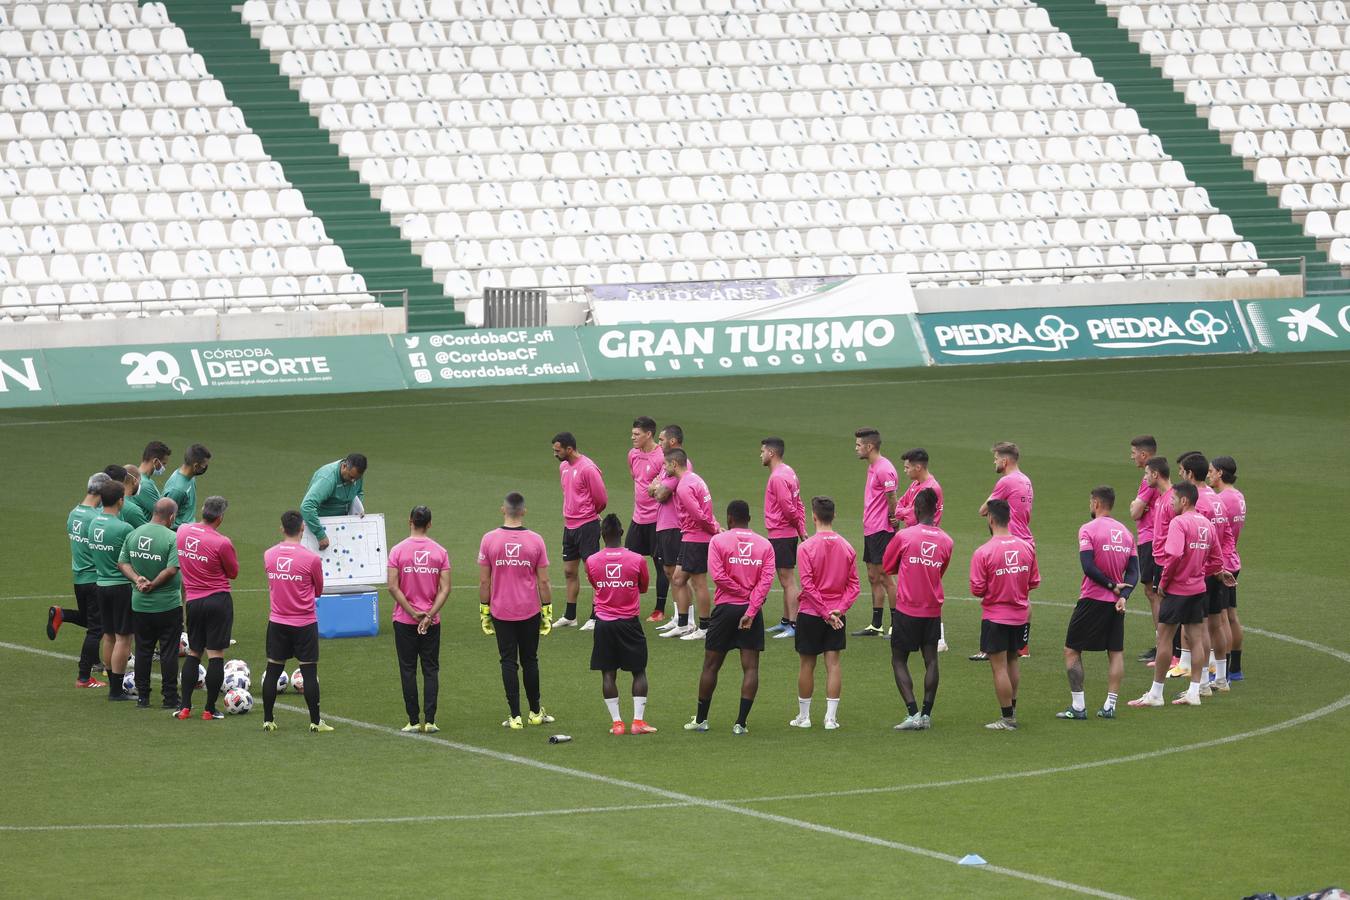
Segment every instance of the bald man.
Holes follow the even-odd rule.
[[[162,707],[168,709],[179,709],[179,690],[178,652],[183,619],[179,565],[175,533],[170,529],[178,511],[177,503],[171,498],[162,498],[154,504],[151,520],[133,530],[122,546],[117,566],[132,583],[132,621],[135,638],[135,676],[138,708],[150,708],[152,658],[158,645],[161,677]]]

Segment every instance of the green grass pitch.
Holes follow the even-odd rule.
[[[1350,742],[1350,620],[1345,611],[1349,354],[1106,362],[532,387],[0,412],[6,479],[1,520],[0,657],[4,787],[0,794],[0,893],[29,897],[167,889],[220,896],[335,895],[615,896],[624,894],[1030,896],[1091,892],[1141,897],[1238,897],[1261,889],[1290,894],[1350,881],[1350,851],[1341,819],[1350,797],[1345,748]],[[834,495],[842,532],[858,546],[863,467],[852,452],[854,428],[875,424],[890,458],[924,445],[946,493],[945,526],[957,541],[945,616],[949,643],[931,732],[893,733],[903,715],[884,642],[853,638],[845,655],[840,731],[792,730],[797,661],[791,647],[770,640],[748,737],[731,736],[740,669],[728,660],[704,736],[681,731],[694,710],[700,646],[652,640],[650,719],[656,736],[612,738],[584,633],[556,632],[541,643],[544,700],[556,725],[507,733],[494,643],[477,630],[475,551],[507,490],[524,492],[532,525],[557,555],[562,521],[551,434],[567,428],[605,471],[614,509],[627,520],[632,495],[624,461],[633,416],[677,423],[720,512],[732,498],[749,499],[757,524],[766,472],[757,461],[759,438],[781,434],[806,495]],[[70,627],[49,643],[42,631],[47,605],[70,597],[64,518],[91,471],[133,458],[152,437],[181,449],[202,440],[216,455],[198,491],[231,499],[224,528],[240,552],[234,653],[261,672],[266,609],[260,557],[317,466],[355,449],[369,454],[366,508],[387,514],[394,542],[410,506],[428,503],[455,570],[443,641],[439,740],[396,735],[404,716],[384,594],[379,637],[324,642],[320,665],[324,710],[336,733],[307,734],[300,697],[290,694],[278,734],[263,735],[260,711],[216,723],[180,722],[72,689],[80,629]],[[1115,722],[1055,720],[1068,699],[1060,648],[1079,580],[1075,539],[1093,485],[1109,483],[1128,499],[1140,476],[1127,457],[1129,437],[1153,431],[1167,457],[1189,449],[1235,455],[1251,513],[1242,542],[1246,681],[1200,708],[1123,709]],[[966,661],[978,638],[979,612],[964,581],[970,553],[985,533],[976,511],[994,481],[989,446],[1002,438],[1018,441],[1037,494],[1033,519],[1042,565],[1015,735],[982,729],[997,713],[987,666]],[[1125,700],[1146,690],[1150,671],[1132,660],[1151,640],[1147,615],[1128,618]],[[1086,691],[1094,709],[1105,696],[1105,657],[1088,655]],[[985,857],[985,868],[954,865],[967,852]],[[548,745],[548,732],[573,734],[571,744]]]

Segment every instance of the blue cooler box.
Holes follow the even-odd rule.
[[[355,593],[320,595],[316,600],[319,637],[324,638],[337,638],[379,635],[378,593],[372,590]]]

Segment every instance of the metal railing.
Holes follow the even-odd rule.
[[[45,303],[36,301],[11,305],[0,303],[0,318],[7,317],[17,321],[163,317],[207,315],[235,315],[279,311],[283,312],[332,310],[343,305],[353,309],[372,303],[402,309],[406,328],[408,305],[408,290],[400,289],[313,293],[244,295],[240,296],[188,297],[171,299],[110,301],[91,303]]]

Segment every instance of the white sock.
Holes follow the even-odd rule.
[[[1189,683],[1187,691],[1188,698],[1192,700],[1199,700],[1200,682],[1193,681]]]
[[[1071,705],[1074,710],[1079,711],[1085,710],[1085,693],[1081,691],[1075,692],[1071,691]]]
[[[940,622],[940,641],[945,642],[945,624]]]
[[[1181,650],[1180,665],[1183,668],[1189,669],[1191,665],[1192,657],[1191,651],[1186,649]]]
[[[1228,664],[1226,659],[1221,659],[1215,661],[1216,671],[1216,679],[1221,681],[1226,680]]]
[[[827,699],[826,721],[837,721],[837,711],[840,700],[838,699]]]
[[[1152,698],[1162,699],[1164,695],[1165,683],[1163,682],[1154,681],[1150,689],[1148,696]]]
[[[1115,710],[1117,703],[1118,697],[1116,693],[1109,693],[1107,695],[1106,700],[1104,704],[1104,708],[1110,710]]]
[[[633,700],[634,708],[634,721],[645,721],[645,709],[647,702],[647,697],[643,696],[634,696]]]
[[[621,721],[621,716],[618,698],[606,698],[604,701],[610,713],[612,721],[617,722]]]
[[[799,718],[805,719],[809,719],[812,700],[812,698],[802,698],[798,697],[799,709]]]

